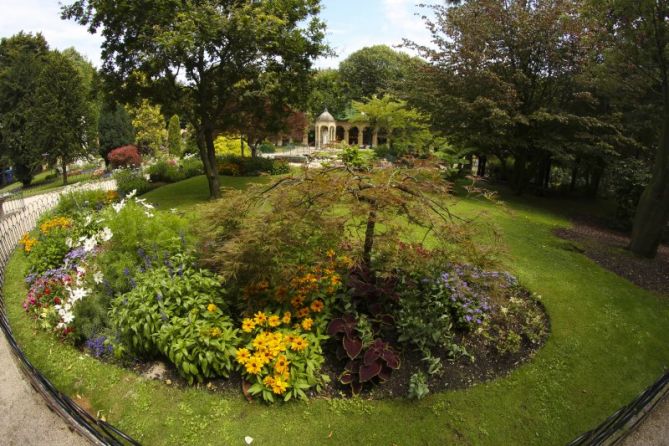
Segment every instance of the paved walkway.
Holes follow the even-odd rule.
[[[0,444],[8,446],[82,446],[90,444],[87,440],[70,430],[66,422],[59,416],[50,410],[41,395],[34,391],[30,385],[24,378],[13,358],[10,348],[4,336],[0,333],[0,411]],[[19,212],[23,213],[46,196],[63,193],[61,191],[28,197],[24,200],[25,207]],[[111,188],[116,184],[112,180],[99,183],[87,183],[76,188],[78,189]]]
[[[669,446],[669,397],[665,397],[653,410],[639,426],[624,439],[620,446]]]

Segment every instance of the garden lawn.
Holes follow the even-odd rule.
[[[368,401],[360,399],[321,399],[270,406],[257,402],[247,403],[239,392],[223,395],[196,388],[180,389],[145,379],[117,367],[103,364],[37,330],[20,307],[26,291],[23,279],[27,263],[21,253],[15,253],[7,269],[5,291],[9,317],[17,339],[32,362],[66,394],[80,396],[114,424],[146,445],[180,445],[243,444],[245,435],[255,438],[254,445],[373,444],[385,445],[510,444],[561,445],[594,426],[653,382],[669,366],[669,301],[637,287],[596,265],[550,233],[556,227],[569,225],[565,217],[515,199],[506,210],[473,200],[465,200],[455,207],[456,213],[472,215],[481,212],[500,229],[506,248],[503,260],[508,270],[517,275],[522,283],[540,296],[551,318],[552,332],[547,343],[534,358],[505,377],[464,390],[434,394],[421,401]],[[146,196],[167,207],[195,204],[194,179],[156,190]],[[182,189],[194,194],[187,200],[179,200],[176,191]]]
[[[205,202],[209,199],[209,192],[208,183],[206,177],[202,175],[179,182],[160,187],[143,195],[144,198],[157,205],[159,208],[164,210],[174,208],[184,209]],[[269,182],[271,177],[240,177],[220,176],[219,179],[222,190],[229,189],[242,189],[252,183]]]

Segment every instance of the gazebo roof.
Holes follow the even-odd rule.
[[[337,120],[328,112],[327,107],[324,112],[317,118],[316,122],[322,123],[327,122],[333,123]]]

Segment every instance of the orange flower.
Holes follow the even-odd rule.
[[[310,306],[311,310],[316,313],[320,313],[323,309],[324,307],[324,303],[320,300],[316,300],[312,302]]]
[[[307,331],[311,330],[313,323],[313,319],[309,318],[307,318],[303,320],[301,325],[304,330]]]
[[[297,317],[299,318],[303,318],[309,315],[310,312],[308,307],[304,307],[300,309],[299,309],[297,313]]]

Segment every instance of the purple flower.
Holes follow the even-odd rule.
[[[111,345],[105,345],[106,337],[104,336],[101,336],[89,339],[85,343],[85,347],[90,350],[94,357],[99,358],[104,355],[112,353],[113,349]]]

